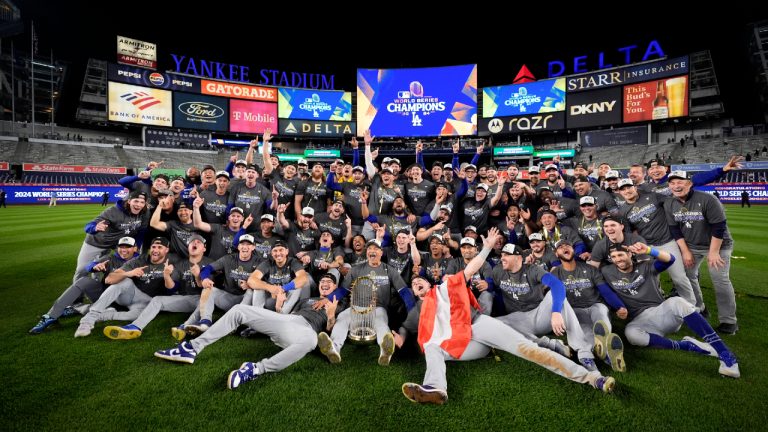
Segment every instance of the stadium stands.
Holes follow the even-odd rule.
[[[206,151],[147,148],[143,147],[127,146],[121,148],[106,144],[68,143],[59,142],[54,143],[0,141],[0,160],[7,161],[13,164],[32,162],[41,163],[58,163],[80,165],[115,166],[124,166],[129,168],[142,169],[149,160],[164,161],[164,168],[186,168],[190,166],[201,166],[205,164],[211,164],[223,168],[229,160],[230,154]]]

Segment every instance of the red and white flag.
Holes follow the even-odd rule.
[[[441,284],[435,287],[427,293],[423,300],[419,324],[418,341],[423,351],[428,344],[437,344],[456,359],[460,358],[472,338],[471,319],[471,308],[481,309],[467,284],[463,271],[450,276]]]

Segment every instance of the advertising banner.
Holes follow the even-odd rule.
[[[521,84],[503,86],[487,87],[483,88],[483,118],[505,116],[512,116],[550,112],[564,111],[566,105],[565,78],[551,79]]]
[[[47,164],[23,163],[23,171],[41,172],[74,173],[112,174],[119,174],[126,175],[126,167],[85,166],[75,165]]]
[[[532,155],[534,150],[532,146],[522,146],[518,147],[493,147],[493,156],[496,157],[512,156],[527,155]]]
[[[200,79],[192,77],[154,71],[132,66],[108,64],[108,73],[107,77],[109,81],[113,81],[139,85],[147,87],[190,92],[195,93],[200,93]]]
[[[230,102],[230,132],[258,133],[257,134],[263,133],[266,128],[271,128],[273,132],[278,130],[277,113],[277,104],[272,103],[244,101],[232,99]]]
[[[509,117],[479,118],[478,133],[482,136],[496,134],[512,134],[532,132],[540,132],[565,129],[565,112],[554,112],[548,113]]]
[[[567,124],[568,128],[577,128],[617,124],[621,123],[622,99],[621,87],[614,87],[573,94],[568,96],[567,111]]]
[[[229,108],[227,99],[201,95],[182,93],[174,93],[174,127],[211,130],[214,131],[228,131]]]
[[[534,152],[534,156],[542,158],[554,158],[555,156],[559,156],[565,158],[573,158],[575,155],[575,149],[565,149],[563,150],[554,150],[538,151]]]
[[[144,67],[151,69],[155,69],[157,65],[157,49],[156,44],[129,38],[117,35],[117,59],[118,63],[133,65]]]
[[[232,98],[253,100],[273,102],[277,102],[278,98],[277,92],[277,88],[256,86],[208,80],[201,80],[201,93],[211,95]]]
[[[724,163],[703,163],[699,164],[672,165],[671,170],[698,171],[708,171],[713,169],[722,167]],[[768,170],[768,161],[753,161],[749,162],[741,161],[742,168],[735,168],[735,170]]]
[[[7,192],[7,204],[48,204],[52,194],[56,193],[57,205],[71,203],[83,203],[87,204],[92,203],[99,204],[102,200],[103,193],[107,191],[110,195],[109,201],[113,203],[126,196],[126,191],[122,186],[70,185],[35,185],[13,184],[2,184],[0,187]]]
[[[5,171],[9,170],[9,163],[7,162],[0,162],[0,171]]]
[[[768,205],[768,183],[714,183],[702,186],[696,186],[694,189],[713,194],[717,191],[721,202],[727,204],[740,204],[742,192],[746,191],[749,195],[749,200],[751,204],[755,204]]]
[[[334,149],[306,149],[304,152],[304,158],[340,158],[340,150]]]
[[[308,136],[331,137],[341,137],[345,135],[356,135],[356,122],[325,121],[291,120],[283,119],[279,119],[279,135],[285,135]]]
[[[598,147],[620,145],[626,145],[635,144],[644,145],[648,144],[648,126],[634,126],[610,129],[585,131],[581,133],[581,142],[583,147]]]
[[[433,68],[405,69],[357,69],[357,121],[361,130],[370,129],[373,135],[393,137],[426,136],[475,135],[477,131],[477,64]]]
[[[172,92],[164,90],[148,88],[113,82],[108,82],[108,117],[109,121],[172,127]]]
[[[688,116],[688,76],[679,76],[666,79],[628,85],[623,88],[624,99],[623,118],[624,123],[642,121],[658,120]]]
[[[325,91],[290,88],[280,88],[278,94],[278,118],[315,120],[352,121],[352,111],[351,92],[337,91]]]
[[[570,76],[566,77],[567,83],[566,88],[569,93],[605,87],[616,86],[652,80],[689,73],[689,60],[687,56],[631,65]]]

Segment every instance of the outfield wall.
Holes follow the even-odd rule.
[[[72,185],[50,184],[0,184],[0,188],[6,192],[6,203],[10,205],[17,204],[48,204],[53,193],[57,194],[57,204],[100,204],[102,201],[102,196],[104,192],[109,192],[110,196],[109,202],[113,203],[122,198],[127,194],[122,186],[116,185]]]

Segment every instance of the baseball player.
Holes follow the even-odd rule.
[[[210,234],[211,240],[210,250],[208,256],[214,260],[218,259],[226,255],[234,253],[236,249],[235,239],[240,231],[240,229],[246,230],[250,224],[250,220],[245,222],[242,208],[234,207],[230,209],[226,224],[212,223],[204,222],[202,219],[201,211],[204,206],[204,198],[197,198],[193,203],[193,224],[196,229],[202,232]]]
[[[623,343],[620,337],[612,332],[608,308],[601,300],[601,296],[616,298],[614,293],[606,283],[601,273],[596,268],[576,259],[572,244],[566,239],[561,239],[556,245],[556,253],[561,265],[552,269],[552,274],[562,281],[566,290],[566,300],[573,309],[589,344],[594,339],[594,350],[597,357],[606,361],[614,371],[626,371],[623,354]]]
[[[173,269],[168,257],[169,249],[169,240],[160,236],[150,242],[150,252],[129,261],[106,277],[105,283],[110,285],[99,298],[90,308],[88,313],[82,318],[74,337],[84,337],[89,335],[97,321],[121,320],[132,320],[137,318],[154,296],[166,294],[177,285],[171,277]],[[124,312],[118,312],[106,309],[114,302],[127,307],[130,311]]]
[[[557,339],[551,339],[543,335],[553,332],[560,337],[567,332],[568,345],[577,350],[580,363],[590,371],[597,371],[592,352],[593,344],[587,341],[572,307],[565,301],[565,287],[559,279],[539,266],[524,264],[519,247],[513,244],[506,244],[502,250],[501,265],[497,265],[492,271],[494,287],[502,292],[502,296],[507,315],[497,318],[541,346],[567,356],[571,351]],[[545,286],[551,289],[545,293]]]
[[[229,334],[241,325],[245,325],[257,332],[268,336],[283,350],[273,356],[257,362],[245,362],[237,369],[229,373],[227,380],[227,388],[232,390],[244,383],[259,377],[268,372],[278,372],[298,361],[317,346],[317,333],[324,330],[329,331],[333,328],[338,314],[345,307],[337,300],[329,301],[328,297],[336,288],[336,276],[327,272],[319,280],[319,296],[301,300],[297,306],[296,311],[290,314],[282,314],[262,308],[256,308],[244,305],[236,305],[221,318],[203,335],[191,341],[184,341],[174,348],[157,351],[154,355],[159,358],[172,361],[193,364],[200,352],[208,346]]]
[[[671,265],[676,258],[665,251],[650,247],[643,243],[636,243],[628,247],[620,244],[612,244],[609,250],[613,264],[603,267],[601,271],[606,281],[618,295],[621,302],[610,305],[617,309],[617,316],[621,319],[630,319],[625,328],[625,335],[630,343],[637,346],[648,346],[662,349],[681,350],[717,357],[720,362],[719,373],[725,376],[736,378],[740,377],[738,360],[704,318],[697,312],[695,307],[681,297],[671,297],[665,300],[660,289],[657,276]],[[683,323],[706,342],[685,336],[681,341],[668,339],[664,335],[678,331]],[[653,257],[654,261],[633,262],[632,255],[644,253]]]
[[[71,316],[78,312],[71,305],[84,294],[93,302],[97,301],[107,287],[104,283],[104,277],[109,273],[121,267],[128,261],[138,256],[136,242],[132,237],[123,237],[118,241],[118,245],[115,251],[107,253],[98,258],[85,268],[94,276],[80,278],[63,292],[46,314],[42,315],[40,320],[28,333],[33,334],[40,334],[48,327],[58,322],[58,318]],[[97,278],[96,273],[105,275]]]
[[[490,315],[492,310],[494,294],[493,293],[493,286],[492,269],[489,263],[485,261],[478,271],[473,273],[469,280],[472,287],[472,291],[476,298],[480,307],[480,312],[486,315]],[[478,254],[478,250],[475,239],[467,237],[461,239],[460,244],[461,257],[450,260],[444,272],[448,275],[452,275],[463,271]]]
[[[688,179],[686,171],[673,171],[669,176],[669,187],[673,197],[665,208],[670,231],[680,247],[687,274],[696,297],[697,305],[702,311],[704,307],[699,284],[699,266],[706,256],[709,271],[715,290],[719,321],[718,332],[734,335],[738,330],[735,293],[729,275],[731,254],[733,249],[733,240],[729,232],[723,207],[719,200],[711,195],[692,189],[692,181]]]
[[[146,204],[147,194],[136,190],[130,194],[127,201],[119,200],[115,205],[103,211],[100,215],[85,226],[86,237],[78,256],[76,269],[73,279],[73,283],[82,277],[87,276],[86,266],[96,259],[105,252],[116,247],[119,240],[124,237],[131,237],[139,240],[137,246],[141,247],[140,243],[149,222],[149,216],[146,210]]]
[[[239,253],[224,256],[203,268],[199,276],[203,289],[209,292],[202,291],[199,306],[188,318],[184,324],[172,328],[172,335],[178,340],[183,340],[187,333],[198,334],[206,331],[212,323],[213,309],[217,307],[226,311],[243,300],[246,282],[250,275],[257,267],[260,261],[254,254],[254,238],[249,234],[244,234],[240,238],[237,248]],[[214,274],[219,272],[223,274],[223,286],[219,288],[214,286]]]
[[[130,324],[123,326],[108,326],[104,328],[104,335],[111,339],[132,339],[140,337],[143,330],[161,311],[176,312],[193,312],[199,303],[202,284],[200,277],[201,269],[214,261],[204,255],[206,249],[203,237],[198,234],[193,234],[190,238],[188,248],[189,259],[179,259],[175,264],[169,264],[165,269],[171,272],[170,278],[175,282],[175,295],[164,295],[154,297],[135,320]]]
[[[660,194],[652,192],[639,193],[631,179],[622,179],[618,184],[619,193],[623,196],[626,204],[621,210],[621,216],[627,221],[629,229],[645,239],[648,245],[667,252],[676,257],[682,256],[679,245],[671,235],[665,211],[666,203],[669,199]],[[672,280],[678,294],[692,304],[703,308],[703,302],[696,298],[691,282],[686,274],[683,260],[677,260],[668,268],[667,272]]]
[[[289,314],[299,299],[304,288],[309,286],[309,277],[302,264],[296,259],[288,256],[288,244],[282,240],[277,240],[273,245],[270,259],[261,262],[248,278],[245,297],[242,303],[264,308],[273,309],[284,314]],[[270,293],[270,299],[267,298],[266,293]]]
[[[543,366],[553,372],[579,383],[588,383],[606,393],[612,392],[616,381],[610,377],[603,377],[598,371],[590,371],[558,354],[538,346],[513,329],[493,318],[477,313],[478,305],[468,287],[468,283],[476,272],[481,268],[497,239],[498,231],[492,227],[487,238],[483,238],[483,250],[466,265],[463,271],[449,277],[438,286],[432,287],[426,279],[417,275],[412,282],[412,290],[419,300],[416,306],[410,312],[399,333],[393,333],[397,346],[402,346],[408,334],[418,333],[418,341],[424,352],[427,365],[423,384],[405,383],[402,387],[403,394],[414,403],[444,404],[448,399],[445,360],[467,361],[485,357],[491,348],[500,349]]]
[[[162,199],[166,202],[157,207],[154,212],[150,221],[150,226],[155,229],[162,232],[166,232],[169,238],[172,252],[182,257],[187,258],[188,251],[187,247],[190,237],[195,231],[192,219],[192,205],[188,204],[184,201],[180,201],[177,206],[177,212],[178,220],[171,220],[166,222],[161,220],[163,205],[169,205],[173,197],[167,196]]]
[[[353,281],[361,276],[371,278],[377,289],[374,327],[376,332],[377,342],[380,347],[380,353],[377,364],[388,367],[395,348],[394,340],[388,325],[388,310],[393,309],[391,302],[396,301],[402,297],[406,307],[413,306],[413,299],[411,293],[396,268],[381,261],[383,253],[381,246],[376,240],[372,240],[367,243],[366,252],[368,259],[366,263],[354,265],[345,278],[342,287],[348,291]],[[347,338],[351,321],[350,311],[346,310],[339,315],[337,323],[330,336],[325,332],[318,334],[318,340],[323,354],[327,356],[331,363],[339,363],[341,359],[340,352]]]

